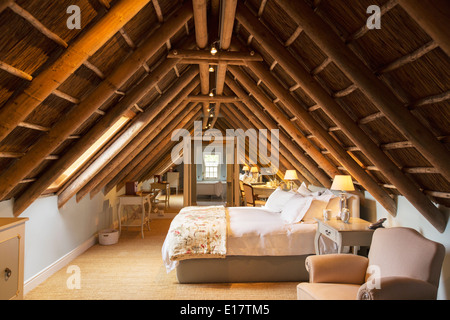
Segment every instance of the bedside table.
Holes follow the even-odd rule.
[[[359,218],[350,218],[349,223],[345,223],[342,221],[335,218],[325,220],[322,218],[315,218],[318,224],[315,239],[315,248],[316,254],[320,254],[319,243],[320,235],[323,235],[335,242],[338,248],[338,253],[341,253],[344,246],[354,246],[354,254],[356,254],[356,246],[370,246],[374,230],[369,229],[370,222],[364,220]]]

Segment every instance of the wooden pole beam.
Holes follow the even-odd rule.
[[[205,49],[208,44],[208,38],[207,7],[207,0],[193,0],[192,2],[194,21],[196,42],[199,49]],[[199,64],[201,87],[201,93],[204,95],[208,94],[210,90],[210,84],[209,65],[205,62],[200,64]],[[208,105],[205,101],[203,104],[203,128],[206,128],[208,117]]]
[[[1,69],[13,75],[29,81],[33,80],[33,77],[30,75],[4,62],[0,61],[0,69]]]
[[[402,103],[388,87],[372,73],[370,69],[340,40],[329,26],[304,2],[300,1],[294,5],[290,1],[282,0],[277,0],[278,4],[301,26],[308,35],[360,89],[377,107],[396,128],[409,140],[414,143],[415,148],[450,182],[450,153],[422,123],[405,108]],[[434,8],[434,13],[439,14],[430,21],[446,33],[445,41],[450,45],[450,32],[444,23],[448,20],[448,16],[443,15],[439,10],[450,9],[449,1],[438,1],[443,7],[434,7],[427,2],[425,5],[423,1],[402,1],[410,8],[416,8],[428,9],[424,12],[429,12],[430,8]],[[315,95],[314,99],[321,105],[327,105],[331,99],[322,99],[318,101],[319,96]],[[439,17],[444,18],[438,24]],[[419,15],[425,14],[421,10]],[[450,15],[450,10],[446,11]]]
[[[29,86],[20,94],[3,106],[0,110],[0,142],[41,103],[90,57],[114,35],[121,28],[139,12],[150,0],[121,0],[95,25],[72,44],[54,63],[44,70],[32,80]]]
[[[446,0],[430,0],[426,1],[416,0],[398,0],[399,5],[432,37],[439,45],[446,54],[450,57],[450,31],[448,27],[448,22],[450,15],[450,3]]]
[[[228,51],[220,51],[213,55],[208,51],[202,50],[179,50],[173,50],[166,56],[169,58],[195,59],[202,60],[205,62],[213,61],[217,60],[218,62],[231,60],[232,61],[263,61],[262,56],[258,54],[253,51],[248,52]]]
[[[193,14],[194,15],[195,33],[197,45],[200,49],[204,49],[208,44],[207,20],[207,0],[192,0]]]
[[[237,0],[229,0],[227,1],[221,1],[221,10],[220,21],[219,36],[220,50],[228,50],[230,46],[235,18],[236,7],[237,5]],[[216,91],[217,95],[222,95],[224,87],[225,76],[227,69],[227,64],[223,62],[220,62],[216,70]]]
[[[21,7],[13,1],[9,4],[9,8],[17,14],[19,15],[26,20],[41,33],[58,44],[66,48],[68,47],[68,44],[62,39],[57,35],[46,27],[37,19],[27,11]]]
[[[201,59],[196,59],[184,58],[180,60],[179,64],[201,64],[206,62],[210,66],[215,66],[219,65],[220,62],[222,62],[228,65],[228,64],[233,65],[246,65],[246,61],[242,60],[220,60],[215,58],[207,59],[209,60]]]
[[[235,96],[214,96],[212,97],[208,95],[191,95],[185,98],[189,101],[206,102],[214,103],[217,102],[224,102],[222,103],[239,101],[241,100],[239,97]]]
[[[63,141],[85,121],[91,116],[93,112],[119,89],[150,57],[154,55],[167,39],[177,32],[192,15],[191,6],[187,3],[177,11],[172,18],[165,23],[161,28],[150,37],[104,80],[98,85],[96,89],[75,108],[73,108],[60,119],[45,136],[32,146],[25,156],[15,163],[6,171],[0,177],[0,200],[21,180],[35,168],[42,160],[46,156],[59,146]],[[8,109],[8,104],[0,110],[0,115],[6,109]],[[32,86],[39,77],[42,73],[32,81]],[[107,14],[113,13],[118,4]],[[2,126],[0,123],[0,132]],[[6,117],[10,117],[8,113]]]

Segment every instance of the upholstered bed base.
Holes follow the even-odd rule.
[[[223,259],[191,259],[179,261],[179,265],[176,267],[178,283],[227,283],[260,282],[289,282],[308,281],[309,277],[305,267],[305,260],[308,255],[303,255],[299,256],[229,256]]]

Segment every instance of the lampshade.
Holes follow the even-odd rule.
[[[254,173],[258,173],[259,171],[257,167],[255,166],[251,168],[251,172]]]
[[[336,175],[334,178],[331,188],[331,190],[350,191],[355,191],[351,176],[347,175]]]
[[[249,171],[249,167],[245,165],[242,169],[244,171]]]
[[[286,180],[298,180],[298,176],[297,175],[296,170],[286,170],[286,172],[284,178]]]

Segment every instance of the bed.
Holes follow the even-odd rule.
[[[215,196],[224,198],[224,197],[226,190],[226,181],[216,181],[210,180],[212,181],[205,180],[207,181],[197,181],[197,195],[204,195]]]
[[[317,226],[313,217],[321,217],[324,207],[337,214],[340,199],[329,191],[325,194],[312,193],[305,196],[303,200],[295,194],[297,201],[279,199],[278,206],[270,206],[270,197],[265,207],[226,207],[216,206],[183,208],[173,220],[162,249],[163,260],[168,273],[176,269],[177,278],[180,283],[262,282],[299,281],[308,281],[308,274],[305,268],[305,260],[307,256],[315,254],[314,241]],[[359,198],[352,194],[348,199],[348,206],[353,217],[359,217]],[[183,246],[179,255],[175,254],[171,245],[175,234],[179,236],[186,233],[186,229],[190,229],[180,242]],[[323,239],[321,243],[322,251],[334,251],[333,243]],[[300,213],[302,219],[289,219],[294,216],[293,212]],[[185,243],[190,243],[191,247],[184,247]],[[278,189],[271,198],[277,197]],[[189,242],[194,240],[195,244]]]

